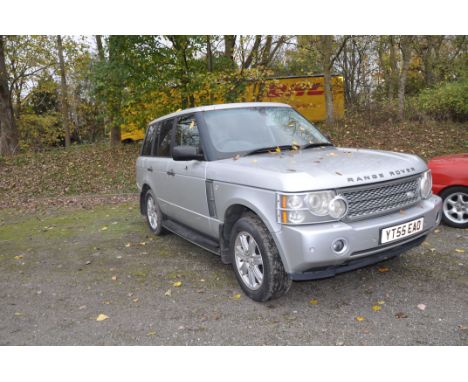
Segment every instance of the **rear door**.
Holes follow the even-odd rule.
[[[157,133],[152,152],[152,156],[147,158],[146,166],[148,171],[152,174],[150,186],[154,192],[161,209],[164,214],[170,215],[169,207],[167,200],[170,193],[167,182],[167,170],[168,164],[171,160],[171,142],[173,130],[174,119],[169,119],[158,123],[157,126]]]
[[[173,219],[193,229],[206,234],[210,234],[210,222],[206,192],[206,162],[197,160],[185,161],[175,161],[171,158],[168,163],[167,174],[167,182],[170,193],[167,198],[170,203],[171,215]],[[181,116],[176,119],[173,146],[185,145],[190,146],[194,146],[201,151],[199,132],[195,115],[190,114]]]

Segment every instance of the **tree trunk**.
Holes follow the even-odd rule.
[[[4,45],[4,38],[0,34],[0,156],[11,155],[17,151],[18,147],[18,132],[13,113],[11,98],[8,82],[8,74],[6,68]]]
[[[235,43],[236,39],[236,35],[224,35],[225,50],[224,55],[225,57],[229,58],[233,65],[234,66],[235,65],[234,54]]]
[[[60,72],[61,82],[61,89],[62,123],[65,134],[65,147],[69,147],[71,143],[70,134],[69,108],[68,99],[68,88],[66,80],[66,73],[64,61],[62,40],[61,35],[57,35],[57,45],[58,51]]]
[[[210,35],[206,35],[207,54],[207,68],[208,72],[212,72],[213,70],[213,58],[211,40]]]
[[[389,42],[389,56],[390,74],[390,78],[388,90],[388,97],[391,101],[395,96],[395,90],[398,85],[398,71],[396,54],[394,37],[390,35]]]
[[[102,41],[102,36],[100,35],[95,35],[96,43],[98,52],[98,56],[100,61],[103,62],[105,59],[104,51]]]
[[[411,57],[411,36],[402,36],[400,40],[401,60],[401,67],[399,80],[398,87],[398,114],[401,121],[404,117],[405,99],[406,81]]]
[[[120,98],[117,94],[110,102],[108,106],[108,110],[110,111],[111,119],[110,141],[111,147],[118,147],[121,143],[121,134],[120,119],[121,109]],[[109,36],[108,44],[109,58],[109,62],[112,63],[117,60],[117,51],[116,40],[120,37],[116,36]]]
[[[250,52],[242,66],[243,69],[247,69],[251,66],[253,62],[257,60],[262,36],[260,35],[256,35],[254,43],[252,48]]]
[[[324,89],[327,117],[326,122],[329,126],[334,123],[334,109],[332,89],[332,75],[331,77],[332,61],[333,36],[329,35],[319,36],[320,40],[320,50],[322,61],[322,66],[324,77]]]

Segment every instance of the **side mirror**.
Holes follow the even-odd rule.
[[[193,146],[174,146],[172,152],[172,158],[176,161],[181,161],[200,160],[204,160],[204,155],[200,153],[199,152],[197,148]]]

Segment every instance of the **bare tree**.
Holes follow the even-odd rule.
[[[4,37],[0,35],[0,155],[12,155],[18,150],[18,132],[13,113],[13,110],[11,100],[11,95],[8,83],[8,74],[6,69]]]
[[[66,72],[64,60],[62,39],[61,35],[57,35],[57,46],[59,62],[61,82],[61,99],[62,121],[63,127],[65,134],[65,147],[69,147],[71,143],[70,134],[69,106],[68,99],[68,89],[66,77]]]

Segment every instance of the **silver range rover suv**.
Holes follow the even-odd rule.
[[[238,103],[199,107],[170,114],[150,122],[136,168],[142,215],[146,216],[150,230],[156,235],[171,231],[219,256],[224,263],[232,264],[237,279],[244,292],[255,301],[264,301],[281,296],[290,288],[292,280],[307,280],[325,278],[394,257],[419,244],[439,224],[441,217],[441,199],[431,193],[431,174],[424,161],[417,156],[392,152],[335,147],[322,133],[290,106],[277,103]]]

